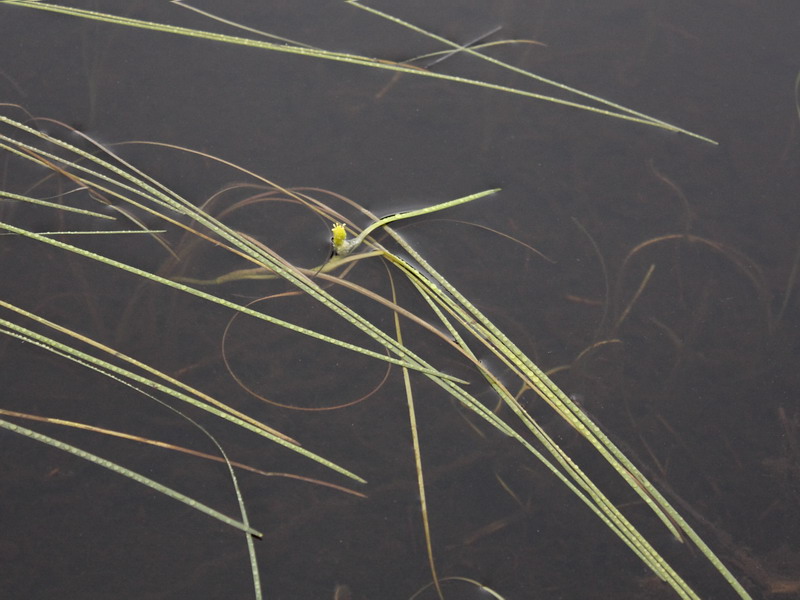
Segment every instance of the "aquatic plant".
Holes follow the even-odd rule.
[[[113,219],[118,228],[41,231],[3,219],[0,229],[171,290],[220,306],[237,316],[256,319],[309,338],[310,343],[334,345],[338,352],[352,352],[401,370],[411,432],[428,561],[434,586],[443,597],[437,570],[428,513],[422,444],[418,431],[414,388],[422,377],[482,423],[517,443],[556,477],[659,577],[682,598],[700,597],[598,483],[519,398],[530,390],[592,447],[677,540],[692,542],[742,599],[751,597],[682,515],[582,407],[559,388],[519,346],[391,226],[502,193],[497,187],[422,208],[380,217],[353,200],[285,187],[206,153],[202,158],[236,169],[240,177],[250,178],[270,200],[293,203],[322,219],[331,238],[330,258],[309,268],[295,265],[267,240],[261,240],[227,223],[211,203],[199,205],[153,178],[109,147],[64,125],[39,118],[26,118],[17,107],[5,106],[9,116],[1,115],[0,147],[11,157],[14,168],[30,163],[47,170],[46,189],[66,189],[52,198],[34,191],[45,187],[42,179],[1,195],[14,202],[38,204],[59,214],[69,211],[90,219]],[[0,319],[0,331],[113,379],[178,412],[173,402],[180,401],[289,449],[359,484],[367,483],[358,474],[312,451],[286,434],[167,374],[164,370],[8,301],[0,304],[12,316]],[[480,81],[446,75],[403,63],[311,48],[284,40],[273,42],[156,23],[37,1],[5,0],[9,4],[149,30],[377,68],[529,97],[683,134],[710,143],[707,138],[590,95],[589,99],[603,108]],[[146,476],[77,447],[2,418],[0,427],[108,468],[245,532],[256,599],[263,596],[253,537],[261,537],[237,484],[236,465],[205,426],[192,420],[214,443],[228,468],[241,516],[237,520]],[[271,280],[286,281],[292,294],[312,300],[357,332],[358,343],[346,336],[331,335],[302,322],[291,322],[215,290],[217,285],[239,280]],[[149,236],[159,241],[182,265],[169,261],[164,269],[146,269],[66,240],[69,235]],[[238,267],[212,278],[189,277],[182,271],[201,246],[227,253]],[[366,261],[379,261],[386,270],[389,293],[354,281],[351,274]],[[466,379],[447,372],[453,358],[494,392],[490,400],[476,397]],[[476,49],[433,37],[458,51],[532,78],[536,75],[491,58]],[[445,346],[452,357],[427,359],[421,331]],[[364,313],[362,302],[376,303],[391,314],[391,328]],[[417,32],[432,35],[415,26],[350,0],[351,4]],[[401,302],[396,291],[400,284],[417,294],[412,301]],[[344,301],[337,290],[353,292],[360,301]],[[140,213],[160,224],[153,228],[133,216]],[[179,245],[163,239],[179,232],[185,237]],[[201,156],[198,151],[171,147],[175,151]],[[14,413],[8,418],[38,418]],[[77,135],[80,142],[67,141],[67,135]],[[617,326],[626,318],[627,309],[618,317]],[[73,205],[76,191],[85,192]],[[87,209],[86,199],[99,205]],[[403,331],[414,326],[413,337]]]

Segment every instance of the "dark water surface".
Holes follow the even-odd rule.
[[[800,598],[800,313],[795,279],[800,253],[800,115],[794,88],[800,65],[800,4],[793,1],[552,2],[515,0],[379,3],[371,4],[463,44],[502,25],[490,39],[533,39],[542,43],[494,47],[493,56],[717,140],[718,145],[632,123],[466,85],[182,37],[0,5],[0,100],[60,121],[108,144],[145,139],[184,146],[232,161],[281,185],[330,190],[383,215],[502,186],[501,193],[397,229],[545,369],[630,452],[755,597]],[[368,400],[338,411],[300,412],[267,404],[244,391],[226,370],[220,348],[230,312],[29,241],[3,236],[0,242],[0,297],[131,354],[263,420],[368,480],[366,500],[291,479],[241,474],[241,484],[254,526],[266,533],[256,545],[267,599],[329,599],[343,583],[357,600],[406,599],[429,582],[402,378],[396,369]],[[248,559],[242,534],[114,474],[9,432],[0,434],[0,598],[163,599],[252,598]],[[674,598],[592,514],[520,447],[462,413],[439,389],[420,378],[415,384],[435,555],[440,576],[472,577],[509,599]],[[214,452],[198,430],[145,397],[53,355],[6,337],[0,340],[0,408],[78,421]],[[343,404],[369,393],[385,376],[383,364],[237,317],[230,325],[224,349],[241,384],[277,403],[314,409]],[[224,3],[225,18],[322,48],[402,60],[441,49],[436,43],[334,0]],[[238,508],[224,466],[88,432],[17,419],[24,425],[114,460],[235,516]],[[530,407],[568,452],[580,460],[706,599],[735,597],[697,552],[670,540],[669,535],[553,414],[529,398]],[[250,178],[205,158],[151,146],[123,145],[116,150],[137,167],[199,204],[217,213],[257,192],[250,188],[216,193]],[[268,243],[295,264],[314,267],[328,255],[326,223],[293,205],[261,200],[229,213],[226,222]],[[213,277],[247,265],[208,249],[187,247],[173,230],[166,238],[184,253],[178,266],[152,238],[81,240],[80,245],[161,273]],[[236,461],[347,485],[347,480],[275,446],[198,414]],[[233,34],[247,35],[167,2],[84,3],[88,8]],[[278,296],[258,306],[276,316],[361,343],[359,336],[307,299]],[[452,56],[431,69],[570,99],[576,98],[466,56]],[[469,377],[470,370],[440,344],[410,324],[405,335],[443,370]],[[45,209],[2,204],[0,219],[41,231],[64,224]],[[45,174],[2,154],[2,189],[25,194]],[[280,282],[240,282],[215,290],[240,303],[288,290]],[[353,279],[388,296],[385,271],[377,264],[361,268]],[[394,326],[386,310],[344,293],[343,297],[389,332]],[[490,597],[460,582],[445,587],[449,599]],[[401,286],[402,301],[427,316],[426,308]],[[474,385],[472,391],[493,407],[490,391]],[[491,229],[538,249],[549,261]],[[5,108],[1,114],[25,118],[19,109]]]

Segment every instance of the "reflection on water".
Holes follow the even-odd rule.
[[[8,60],[0,73],[3,98],[112,142],[145,139],[179,144],[225,158],[285,186],[313,186],[349,196],[381,216],[500,185],[503,193],[438,215],[405,223],[396,229],[572,394],[641,465],[756,595],[797,595],[800,566],[797,519],[800,415],[797,406],[798,305],[793,283],[800,227],[793,193],[800,183],[795,99],[797,6],[731,2],[721,11],[610,0],[586,6],[508,1],[387,6],[415,22],[464,43],[501,24],[493,39],[534,37],[545,44],[495,47],[496,56],[715,138],[720,146],[508,95],[415,77],[392,74],[78,20],[9,6],[0,7],[0,45]],[[222,309],[24,240],[2,238],[3,298],[141,358],[250,413],[367,479],[364,499],[287,478],[240,476],[251,519],[267,534],[257,547],[267,598],[408,598],[429,583],[404,391],[397,368],[385,379],[384,365],[238,316]],[[0,534],[0,597],[243,598],[251,596],[247,554],[240,534],[117,477],[8,433],[0,433],[4,487]],[[435,556],[440,575],[473,578],[508,598],[667,598],[673,596],[562,486],[509,439],[478,425],[421,377],[415,389]],[[173,414],[113,383],[14,340],[1,340],[3,409],[72,419],[213,452],[203,435]],[[277,201],[241,173],[204,157],[128,144],[117,151],[136,166],[303,267],[315,267],[327,257],[328,225],[311,212]],[[434,44],[348,7],[272,2],[261,6],[226,4],[227,17],[313,44],[399,60],[437,50]],[[114,459],[235,515],[237,509],[223,465],[84,432],[36,424],[44,432]],[[164,239],[181,254],[178,262],[152,238],[129,241],[83,240],[84,246],[171,275],[212,278],[250,265],[170,231]],[[258,302],[273,315],[362,344],[359,332],[290,292],[282,281],[248,280],[223,283],[214,289],[239,303]],[[271,445],[218,425],[214,431],[233,459],[264,469],[334,480],[328,472]],[[571,430],[528,392],[520,400],[623,506],[633,500]],[[706,597],[730,595],[701,560],[632,508],[644,530]],[[458,55],[434,66],[435,70],[539,90],[543,88]],[[403,332],[447,373],[470,378],[472,369],[417,325]],[[4,202],[1,219],[41,230],[84,224],[78,219]],[[179,8],[139,3],[122,7],[138,18],[217,27]],[[386,272],[376,260],[355,266],[352,280],[388,296]],[[346,290],[335,292],[389,332],[394,327],[389,311]],[[366,398],[342,411],[299,411],[261,401],[238,385],[231,372],[254,394],[293,408],[321,408]],[[309,190],[364,226],[370,219],[322,192]],[[472,586],[449,581],[447,598],[485,597]],[[434,317],[407,285],[396,291],[409,308]],[[46,175],[4,171],[4,190]],[[478,223],[538,249],[554,262],[507,238],[468,223]],[[65,191],[45,180],[36,186],[43,197]]]

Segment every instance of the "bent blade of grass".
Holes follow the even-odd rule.
[[[55,350],[55,352],[83,366],[96,371],[152,399],[175,413],[201,431],[218,449],[221,461],[225,463],[228,470],[240,512],[242,529],[245,533],[246,545],[248,552],[255,600],[263,600],[260,576],[253,539],[253,534],[260,538],[264,536],[251,528],[247,511],[233,466],[226,453],[215,437],[204,427],[192,418],[151,394],[97,366]],[[165,486],[153,487],[151,479],[107,460],[81,450],[78,456],[107,467],[107,463],[120,468],[112,470],[137,482],[148,486],[164,494],[166,490],[175,491]],[[192,502],[190,506],[212,516],[217,512],[195,499],[189,498]],[[167,497],[186,503],[185,496],[166,492]],[[14,332],[10,332],[13,336],[41,346],[36,340],[26,338]],[[71,446],[64,444],[56,446],[59,450],[75,453],[70,450]],[[26,428],[20,428],[19,433],[26,435]],[[71,424],[82,426],[87,429],[94,429],[82,424]],[[10,411],[0,411],[5,415]],[[59,424],[70,424],[63,421]],[[37,441],[45,442],[44,438]],[[136,436],[126,436],[132,439]],[[42,421],[50,422],[47,418]],[[93,459],[99,457],[99,461]]]
[[[747,255],[736,249],[714,240],[702,237],[689,233],[663,234],[641,242],[630,250],[621,263],[618,278],[621,281],[635,256],[645,249],[661,243],[673,241],[678,242],[683,242],[690,245],[696,244],[709,249],[726,259],[750,282],[761,301],[763,307],[765,324],[769,327],[772,322],[772,311],[769,288],[764,277],[763,270]]]
[[[351,253],[363,242],[366,237],[376,229],[397,221],[412,218],[429,214],[467,203],[499,192],[502,188],[493,188],[469,195],[411,211],[406,211],[387,216],[377,220],[372,223],[367,227],[354,239],[347,244],[347,254]]]
[[[181,411],[148,392],[134,385],[130,382],[120,378],[96,365],[91,364],[61,353],[64,357],[75,361],[76,363],[100,373],[151,399],[170,410],[205,435],[217,449],[220,461],[224,463],[227,469],[241,517],[241,522],[245,527],[250,528],[250,522],[248,513],[233,465],[223,447],[218,441],[204,426]],[[262,600],[263,597],[260,574],[257,563],[257,559],[253,537],[249,532],[245,532],[245,541],[249,558],[255,600]]]
[[[706,137],[649,117],[642,118],[633,114],[615,112],[567,100],[483,81],[439,73],[390,61],[345,53],[322,50],[300,46],[275,43],[177,26],[124,17],[111,14],[46,3],[35,0],[1,0],[5,4],[65,14],[87,19],[221,42],[335,61],[427,77],[508,93],[590,112],[601,115],[681,133],[699,140],[716,145],[716,142]]]
[[[179,501],[221,522],[259,538],[264,537],[261,532],[198,501],[156,481],[111,461],[56,439],[5,420],[0,418],[0,427],[38,442],[45,444],[93,463],[133,480],[175,500]]]

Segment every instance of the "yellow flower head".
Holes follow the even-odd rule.
[[[338,253],[343,246],[345,242],[347,237],[347,233],[346,229],[345,224],[341,223],[335,223],[332,228],[332,243],[335,251]]]

